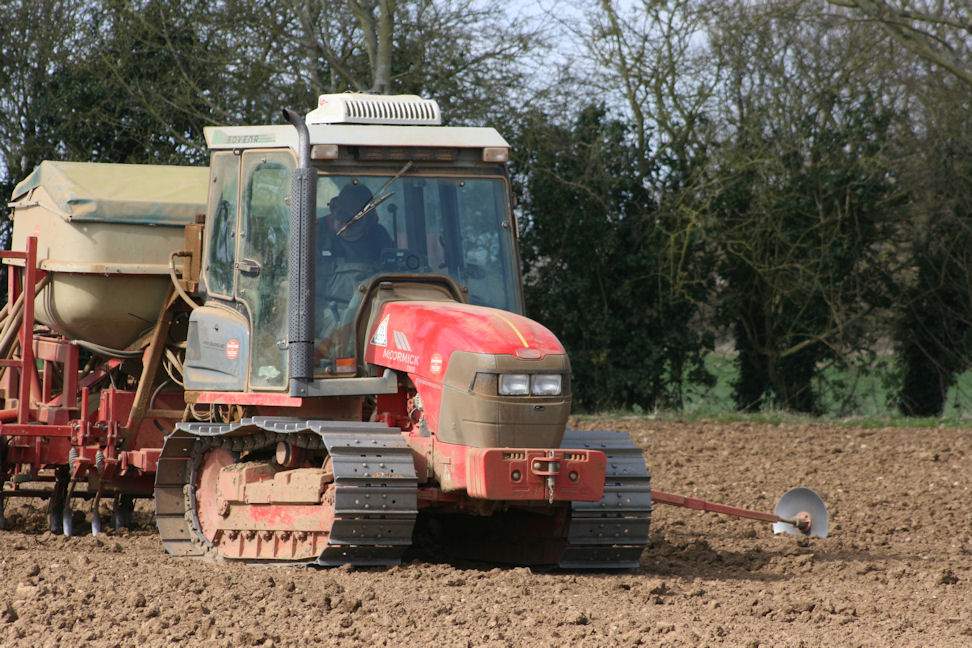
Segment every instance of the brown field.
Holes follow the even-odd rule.
[[[369,570],[266,568],[172,558],[163,554],[147,505],[140,505],[135,530],[66,539],[44,532],[44,517],[36,502],[11,502],[7,507],[9,531],[0,532],[0,646],[199,646],[713,646],[971,646],[972,638],[972,431],[948,429],[859,429],[833,426],[647,422],[642,420],[582,420],[574,426],[622,429],[643,447],[657,488],[768,511],[789,487],[801,485],[815,489],[829,505],[832,529],[827,539],[773,535],[770,525],[657,505],[651,546],[643,554],[640,569],[618,573],[566,573],[412,560],[399,567]]]

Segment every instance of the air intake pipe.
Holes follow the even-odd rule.
[[[292,172],[290,189],[289,250],[289,333],[287,342],[289,357],[290,389],[291,396],[301,396],[308,394],[308,386],[313,380],[314,340],[315,323],[314,310],[315,286],[316,216],[317,171],[311,167],[310,140],[308,128],[303,118],[293,110],[283,109],[284,118],[294,126],[298,133],[298,167]]]

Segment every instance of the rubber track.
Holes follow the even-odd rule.
[[[607,471],[604,495],[598,502],[572,502],[571,519],[568,534],[568,544],[560,558],[559,566],[567,569],[588,568],[599,569],[638,568],[641,554],[648,543],[651,515],[650,477],[641,450],[634,445],[627,434],[613,431],[580,431],[567,429],[561,448],[600,450],[607,455]]]
[[[202,556],[216,553],[214,549],[199,533],[192,506],[193,461],[209,447],[224,447],[234,452],[263,448],[285,439],[301,447],[326,448],[331,457],[335,480],[335,517],[330,534],[330,542],[317,559],[296,564],[316,564],[330,566],[348,564],[358,566],[399,564],[402,553],[412,543],[412,531],[417,513],[417,481],[411,452],[398,429],[371,423],[324,421],[277,417],[255,417],[228,424],[198,423],[179,423],[176,430],[165,441],[157,472],[155,496],[157,523],[165,551],[175,556]]]

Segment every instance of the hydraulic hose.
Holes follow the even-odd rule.
[[[184,302],[193,310],[199,307],[184,290],[180,284],[176,272],[174,262],[175,257],[184,257],[191,256],[191,252],[184,250],[172,251],[169,257],[169,274],[175,289]]]

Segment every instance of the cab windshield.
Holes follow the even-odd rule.
[[[397,178],[392,174],[383,176],[367,175],[322,175],[318,179],[316,309],[316,344],[319,355],[318,374],[355,372],[354,320],[363,295],[361,291],[378,274],[433,274],[447,276],[466,289],[471,303],[519,313],[520,297],[506,181],[501,178],[432,177],[407,174]]]

